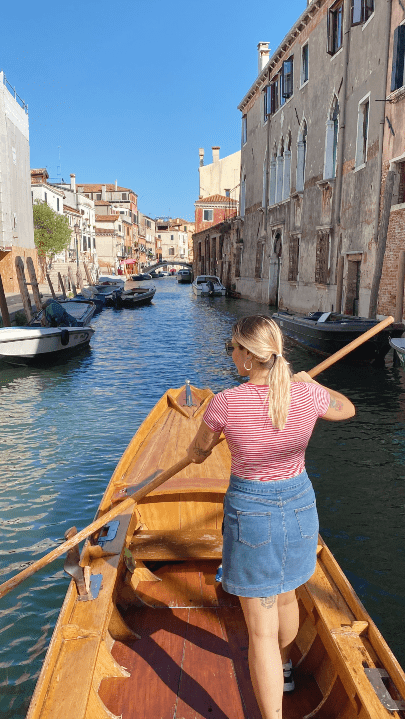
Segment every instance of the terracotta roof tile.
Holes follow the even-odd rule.
[[[64,211],[66,211],[71,212],[80,216],[81,216],[81,212],[76,209],[69,206],[65,203],[64,203],[63,207]]]
[[[92,193],[102,193],[102,187],[105,185],[107,192],[127,192],[132,193],[136,195],[131,189],[119,186],[115,187],[115,184],[87,184],[76,182],[77,187],[83,188],[82,192],[87,193],[85,192]]]
[[[121,217],[118,213],[113,215],[95,215],[95,221],[98,222],[114,222]]]
[[[229,205],[235,206],[237,205],[237,201],[229,197],[216,194],[211,196],[199,199],[195,204],[208,203],[212,204],[215,203],[225,203]]]

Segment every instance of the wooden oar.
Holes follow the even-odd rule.
[[[394,322],[394,317],[390,316],[385,319],[364,333],[316,366],[311,370],[307,373],[313,378],[332,365],[369,339]]]
[[[0,585],[0,599],[23,581],[48,564],[62,555],[83,540],[104,526],[108,522],[155,489],[171,477],[179,472],[191,463],[187,456],[177,463],[150,480],[143,483],[139,490],[135,491],[132,495],[117,505],[81,531],[68,540],[12,578]],[[343,348],[309,371],[309,376],[314,377],[386,327],[393,322],[394,318],[390,316],[360,336]],[[218,442],[220,442],[225,438],[221,438]]]
[[[140,489],[136,491],[129,497],[101,516],[91,524],[76,534],[70,539],[63,543],[39,560],[33,563],[12,578],[0,585],[0,598],[16,587],[27,578],[62,555],[83,540],[98,530],[115,517],[123,512],[150,492],[192,463],[187,456],[182,459],[165,471],[161,472],[155,477],[143,483]]]

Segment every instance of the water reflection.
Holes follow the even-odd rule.
[[[161,278],[152,306],[118,311],[106,309],[92,321],[96,329],[89,351],[57,367],[28,369],[0,366],[0,408],[2,423],[0,465],[0,572],[1,582],[57,545],[70,525],[81,528],[91,522],[108,481],[122,453],[147,413],[169,387],[180,387],[187,377],[195,385],[218,391],[240,382],[230,359],[224,352],[224,341],[230,337],[232,324],[243,315],[269,312],[267,306],[224,298],[194,298],[190,286],[176,284],[175,278]],[[345,423],[318,423],[307,456],[308,469],[316,488],[323,535],[401,662],[405,665],[405,647],[397,629],[402,622],[405,591],[404,567],[405,401],[404,375],[397,369],[352,368],[339,363],[317,379],[347,394],[358,407],[355,420]],[[0,717],[24,717],[68,585],[61,557],[0,601]],[[296,371],[316,366],[320,359],[286,342],[287,357]]]

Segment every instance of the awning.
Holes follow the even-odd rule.
[[[127,265],[131,264],[135,264],[137,261],[134,259],[130,258],[121,262],[121,266],[123,264],[127,264]]]

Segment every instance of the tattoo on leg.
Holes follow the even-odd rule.
[[[266,597],[260,598],[261,605],[265,608],[269,609],[269,608],[273,607],[276,602],[277,598],[277,596],[269,596],[271,597]]]

